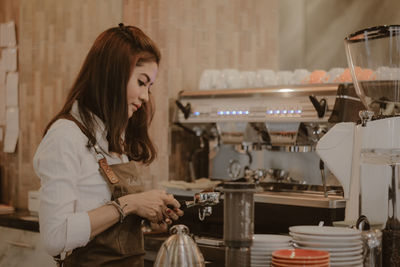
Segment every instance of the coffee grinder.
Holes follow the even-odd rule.
[[[353,82],[359,97],[367,110],[360,112],[360,121],[357,125],[353,123],[340,123],[331,128],[319,142],[316,151],[328,167],[342,183],[347,200],[346,209],[346,220],[354,220],[362,214],[369,217],[383,210],[386,218],[382,219],[385,226],[383,230],[383,266],[400,266],[400,225],[398,214],[397,196],[399,195],[400,145],[400,25],[392,25],[388,26],[381,26],[364,29],[351,34],[345,38],[345,46],[348,64],[351,71]]]

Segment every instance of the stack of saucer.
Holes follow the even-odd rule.
[[[315,250],[293,249],[288,249],[284,250],[278,250],[272,253],[272,267],[281,267],[308,266],[329,267],[329,257],[330,259],[329,253],[325,251]]]
[[[354,229],[338,227],[324,226],[294,226],[289,228],[293,241],[295,247],[303,249],[307,249],[328,251],[330,254],[330,266],[335,267],[344,266],[348,267],[352,266],[362,266],[363,262],[362,252],[363,248],[361,237],[361,231]]]
[[[292,238],[289,236],[282,235],[262,234],[254,234],[253,244],[251,248],[251,267],[261,267],[270,266],[271,262],[272,254],[275,250],[286,249],[292,248],[290,242]]]

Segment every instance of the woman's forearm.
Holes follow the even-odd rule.
[[[112,205],[105,205],[100,207],[99,207],[88,212],[91,227],[90,238],[91,239],[97,235],[104,231],[116,223],[120,221],[121,215],[116,207]],[[134,201],[135,194],[129,194],[131,195],[124,196],[119,198],[120,205],[123,209],[123,210],[126,215],[134,213],[136,208],[136,201]]]
[[[90,221],[91,230],[90,235],[90,239],[94,238],[94,237],[107,229],[116,223],[119,222],[120,218],[120,214],[116,208],[112,205],[105,205],[98,208],[92,210],[88,212],[89,217]]]
[[[171,195],[167,195],[165,191],[161,190],[150,190],[150,191],[125,195],[119,198],[118,200],[122,208],[125,215],[135,214],[154,223],[161,223],[168,219],[167,221],[171,222],[171,220],[177,220],[179,216],[183,216],[183,211],[179,210],[180,203]],[[117,207],[110,205],[105,205],[88,212],[91,227],[90,238],[92,238],[110,227],[119,221],[121,217]],[[166,207],[171,204],[172,209]]]

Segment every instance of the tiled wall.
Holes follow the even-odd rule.
[[[140,27],[159,44],[163,57],[158,79],[153,89],[156,100],[157,110],[151,132],[158,148],[159,156],[156,162],[152,164],[150,170],[142,170],[157,181],[167,179],[181,163],[171,154],[169,126],[171,103],[181,89],[193,90],[197,89],[198,79],[202,71],[207,68],[237,68],[241,69],[276,68],[278,59],[277,34],[277,0],[145,0],[75,0],[65,1],[43,0],[2,0],[1,4],[6,3],[7,8],[4,13],[0,11],[0,21],[9,19],[10,14],[19,14],[12,17],[17,21],[19,42],[20,100],[20,134],[16,153],[7,155],[0,152],[3,180],[9,183],[1,188],[5,196],[3,200],[19,207],[27,207],[27,191],[39,189],[39,181],[35,175],[32,166],[32,158],[42,135],[44,127],[51,117],[59,110],[87,52],[95,37],[102,31],[123,21]],[[13,195],[8,194],[15,191]]]
[[[205,69],[215,68],[219,69],[228,68],[237,68],[243,70],[253,70],[259,68],[276,68],[278,60],[277,36],[278,32],[277,24],[278,16],[277,11],[278,1],[274,0],[184,0],[157,0],[153,1],[141,0],[126,0],[124,4],[124,22],[142,27],[160,45],[163,57],[158,79],[153,91],[156,99],[156,115],[153,123],[152,134],[157,144],[159,153],[157,161],[150,169],[150,173],[155,182],[169,178],[176,179],[185,179],[187,174],[187,158],[184,154],[191,153],[189,149],[183,149],[179,142],[180,132],[170,131],[169,127],[174,107],[174,100],[180,90],[196,90],[201,72]]]
[[[281,69],[307,68],[312,69],[346,65],[342,38],[348,33],[363,27],[381,24],[398,24],[400,2],[396,0],[375,1],[347,0],[189,0],[73,0],[65,1],[43,0],[1,0],[0,5],[0,22],[16,21],[18,37],[20,84],[19,92],[20,102],[20,134],[16,154],[0,153],[2,203],[11,200],[17,207],[26,207],[27,190],[39,188],[39,182],[33,171],[31,159],[41,138],[44,126],[59,108],[94,38],[102,31],[123,21],[140,27],[157,42],[161,49],[163,57],[158,79],[154,87],[154,92],[157,108],[151,131],[160,155],[150,169],[144,169],[143,173],[152,177],[155,182],[168,178],[185,179],[185,146],[179,145],[180,132],[171,131],[171,118],[174,108],[174,100],[180,90],[195,90],[202,71],[209,68],[237,68],[241,70],[262,68]]]
[[[5,161],[1,163],[3,170],[3,180],[9,183],[2,187],[4,203],[10,200],[12,204],[18,207],[27,207],[27,191],[39,189],[39,181],[34,173],[32,165],[32,158],[41,139],[45,126],[48,122],[62,106],[65,97],[79,69],[90,46],[99,33],[105,29],[120,22],[122,15],[122,0],[84,0],[57,1],[49,0],[20,0],[17,8],[19,16],[17,20],[20,84],[19,89],[20,131],[16,154],[7,154],[0,152]],[[14,4],[14,0],[5,0],[9,2]]]

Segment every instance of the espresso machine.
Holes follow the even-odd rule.
[[[317,152],[329,168],[341,182],[344,188],[344,195],[347,200],[346,220],[353,221],[362,214],[368,217],[370,221],[384,224],[383,235],[383,266],[400,266],[400,223],[398,218],[399,210],[397,199],[399,192],[400,132],[400,25],[391,25],[364,29],[352,34],[345,38],[345,45],[348,63],[357,94],[364,105],[365,110],[359,112],[360,118],[359,123],[339,123],[332,127],[319,141],[317,147]]]
[[[274,175],[270,169],[282,169],[290,172],[291,179],[310,184],[320,183],[321,175],[318,165],[319,159],[313,152],[318,139],[331,127],[330,117],[339,117],[334,111],[339,84],[320,85],[260,88],[195,91],[181,91],[177,102],[179,107],[175,119],[175,124],[190,130],[201,139],[200,146],[207,146],[208,154],[208,173],[202,175],[212,179],[231,180],[243,177],[250,173],[249,170],[265,169],[259,172],[259,176]],[[314,164],[317,168],[304,168],[304,164]],[[192,180],[198,178],[190,167]],[[279,179],[289,178],[283,174]]]
[[[254,182],[260,190],[254,194],[254,234],[271,233],[288,233],[288,227],[295,225],[316,225],[321,221],[330,226],[335,221],[343,221],[346,203],[343,197],[343,187],[321,160],[315,150],[317,143],[331,127],[340,122],[353,122],[358,120],[358,112],[363,105],[358,97],[352,84],[308,84],[306,85],[292,85],[257,88],[201,90],[186,90],[180,92],[176,101],[177,105],[174,116],[174,124],[171,137],[178,136],[183,140],[193,140],[171,150],[182,154],[187,153],[191,158],[187,161],[179,161],[179,167],[187,166],[187,171],[179,178],[191,183],[197,179],[206,178],[223,183],[237,181]],[[193,234],[203,237],[223,238],[223,198],[221,204],[213,206],[211,215],[200,222],[197,209],[187,210],[179,222],[188,226]],[[179,200],[192,199],[196,191],[176,189],[171,186],[165,188]],[[192,136],[192,139],[186,138],[182,133]],[[195,164],[200,162],[207,164],[199,166]]]

